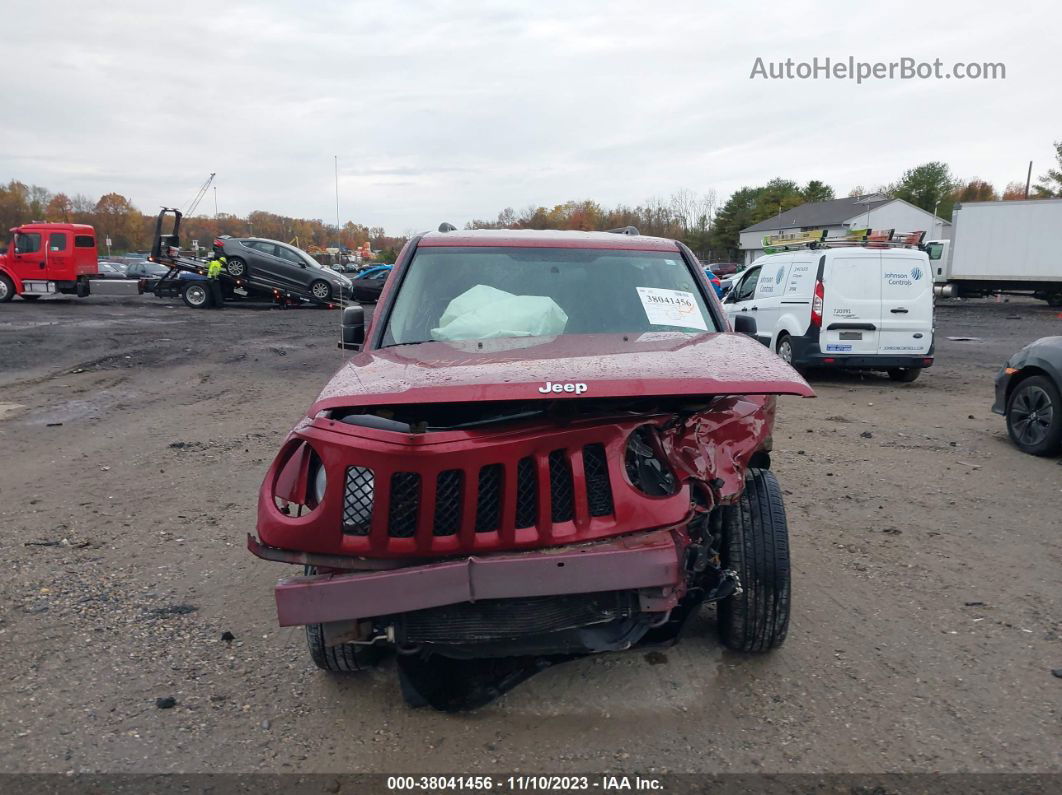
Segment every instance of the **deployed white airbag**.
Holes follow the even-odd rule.
[[[568,317],[554,300],[545,296],[520,296],[482,284],[473,287],[451,300],[440,319],[440,326],[431,330],[432,338],[438,340],[454,340],[533,336],[553,336],[563,333]]]

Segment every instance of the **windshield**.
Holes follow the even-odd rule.
[[[438,340],[476,340],[505,337],[548,336],[597,333],[698,332],[718,330],[694,278],[680,254],[633,251],[499,247],[425,247],[418,250],[403,281],[383,338],[383,346]]]

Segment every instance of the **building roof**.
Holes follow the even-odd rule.
[[[841,223],[869,209],[873,209],[894,200],[881,194],[869,194],[861,196],[837,199],[819,202],[805,203],[741,230],[743,232],[767,231],[791,228],[827,226]]]
[[[502,246],[556,248],[584,248],[678,252],[678,244],[673,240],[650,236],[596,232],[553,230],[519,230],[501,229],[497,230],[456,230],[448,232],[426,232],[420,239],[419,246],[430,247],[457,246]]]

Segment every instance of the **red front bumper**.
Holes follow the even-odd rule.
[[[674,604],[683,580],[680,544],[683,534],[666,529],[601,542],[518,553],[500,553],[396,569],[363,573],[338,573],[292,578],[279,582],[275,591],[280,626],[286,626],[349,620],[396,614],[456,603],[490,599],[556,595],[659,587],[663,598],[651,605],[652,610],[665,610]]]

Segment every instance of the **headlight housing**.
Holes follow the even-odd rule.
[[[654,428],[649,425],[642,425],[635,429],[628,439],[625,457],[625,467],[628,478],[633,486],[648,496],[659,497],[670,496],[678,492],[679,486],[677,478],[662,457]]]

